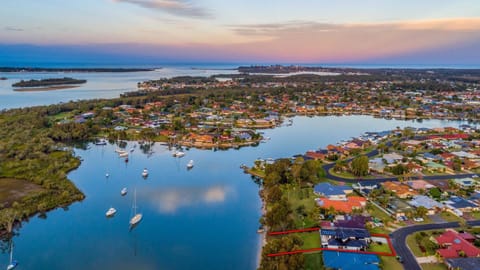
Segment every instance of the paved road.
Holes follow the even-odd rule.
[[[361,178],[361,177],[353,179],[336,176],[331,174],[330,171],[335,165],[335,163],[331,163],[323,166],[326,174],[326,178],[336,181],[340,181],[350,183],[357,183],[360,181],[364,181],[370,183],[375,183],[377,184],[382,182],[391,181],[397,181],[399,177],[391,177],[369,178]],[[470,173],[468,174],[442,175],[432,176],[420,176],[422,177],[414,176],[411,177],[412,180],[420,179],[427,180],[443,180],[456,179],[470,177],[477,174]],[[370,158],[379,154],[378,150],[373,150],[365,155]],[[346,162],[350,162],[353,158],[351,158],[346,160]]]
[[[429,224],[409,226],[401,228],[391,233],[390,235],[392,242],[392,244],[397,254],[402,257],[403,261],[403,265],[404,269],[409,270],[421,270],[421,268],[417,262],[416,259],[407,246],[406,241],[406,237],[411,234],[417,232],[427,230],[438,229],[455,228],[460,226],[458,222],[448,222],[450,223],[433,224]],[[480,220],[476,220],[467,222],[471,226],[480,226]]]

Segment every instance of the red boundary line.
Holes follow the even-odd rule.
[[[391,240],[389,236],[385,234],[371,234],[371,236],[382,237],[387,239],[387,243],[390,249],[391,253],[384,252],[380,252],[358,251],[341,249],[323,248],[316,248],[300,250],[288,251],[276,253],[272,253],[267,255],[269,257],[274,257],[302,253],[306,253],[318,251],[332,251],[345,252],[354,253],[369,254],[373,254],[381,256],[396,256],[396,253],[393,247]],[[321,228],[309,228],[307,229],[291,230],[287,231],[273,232],[269,233],[270,236],[277,235],[282,235],[294,233],[298,233],[315,231]]]
[[[314,228],[299,229],[293,230],[282,231],[272,232],[268,233],[269,236],[280,235],[288,234],[293,233],[299,233],[306,232],[317,231],[321,229],[318,227],[316,227]]]

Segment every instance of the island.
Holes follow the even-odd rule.
[[[31,67],[0,67],[0,72],[99,72],[97,73],[105,72],[109,72],[113,73],[118,72],[139,72],[152,71],[160,68],[53,68]]]
[[[86,80],[81,79],[77,79],[66,77],[62,78],[53,78],[37,80],[32,79],[27,81],[23,80],[19,82],[12,84],[12,87],[46,87],[50,86],[67,85],[72,85],[83,84],[87,82]]]

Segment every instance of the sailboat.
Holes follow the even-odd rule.
[[[11,242],[10,251],[10,262],[7,267],[6,269],[9,270],[11,270],[17,267],[19,263],[17,262],[19,261],[13,260],[13,241]]]
[[[141,220],[143,216],[141,213],[136,213],[136,207],[137,209],[136,202],[136,190],[135,188],[134,194],[134,198],[133,207],[134,215],[130,220],[130,226],[132,227],[139,223]]]

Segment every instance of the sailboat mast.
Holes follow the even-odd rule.
[[[12,264],[13,258],[13,242],[11,239],[10,242],[11,240],[10,245],[10,264]]]

